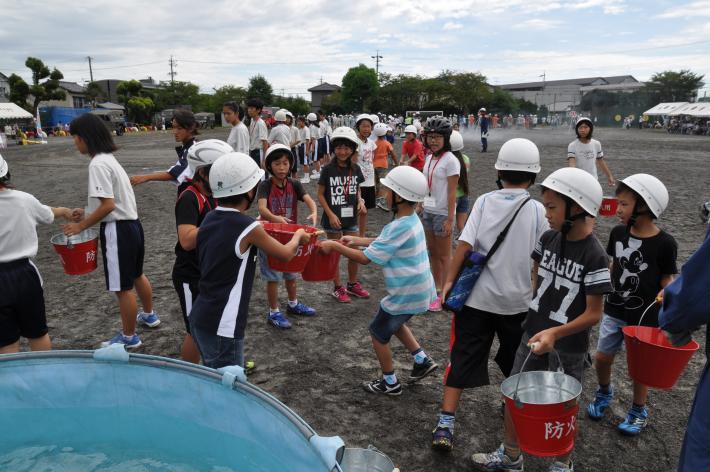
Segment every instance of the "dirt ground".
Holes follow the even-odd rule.
[[[440,455],[429,448],[442,394],[442,373],[447,361],[450,315],[445,312],[416,317],[410,325],[424,349],[442,366],[437,373],[414,386],[406,386],[402,397],[384,398],[363,392],[359,384],[380,374],[366,328],[385,292],[381,271],[374,265],[360,269],[360,278],[372,298],[339,305],[329,294],[330,284],[299,284],[299,299],[319,310],[313,319],[294,318],[291,331],[279,331],[266,324],[267,307],[263,282],[256,281],[246,336],[246,355],[258,365],[250,381],[270,392],[303,417],[321,435],[340,435],[351,448],[373,445],[385,452],[403,471],[470,470],[470,453],[494,450],[502,440],[499,385],[503,377],[491,360],[491,386],[466,391],[457,414],[455,448],[450,455]],[[584,413],[579,414],[580,433],[574,457],[576,471],[670,471],[675,469],[694,392],[706,356],[698,351],[673,391],[651,391],[649,405],[651,420],[647,431],[638,438],[623,438],[615,430],[631,402],[631,385],[627,377],[624,355],[615,364],[615,383],[618,394],[610,415],[599,423],[590,422]],[[673,135],[651,130],[598,129],[594,135],[602,142],[609,166],[618,178],[642,171],[661,177],[671,193],[670,206],[659,223],[678,240],[680,264],[700,245],[706,227],[698,217],[698,204],[710,198],[707,188],[710,138]],[[104,288],[102,269],[81,277],[65,275],[48,239],[61,230],[57,224],[38,228],[41,243],[36,261],[44,279],[50,333],[55,349],[92,349],[115,334],[120,326],[116,302]],[[149,183],[136,188],[137,201],[146,236],[145,274],[152,280],[156,308],[163,322],[156,330],[140,329],[144,345],[138,352],[178,358],[184,328],[170,276],[176,238],[173,211],[175,187],[167,183]],[[46,146],[11,147],[1,153],[8,160],[16,188],[32,193],[44,203],[55,206],[83,207],[86,203],[87,158],[76,153],[71,138],[55,138]],[[488,154],[480,153],[474,135],[466,135],[466,152],[471,158],[470,184],[474,197],[495,189],[493,162],[502,143],[512,137],[529,137],[539,146],[543,158],[541,179],[566,163],[566,145],[574,138],[570,129],[542,130],[492,131]],[[120,150],[116,155],[130,175],[168,167],[175,161],[172,134],[150,133],[117,137]],[[394,350],[397,373],[407,377],[412,357],[395,341]],[[370,215],[368,233],[375,236],[391,216],[375,208]],[[604,245],[616,218],[600,218],[595,232]],[[593,370],[588,372],[580,405],[585,406],[595,389]],[[526,471],[546,470],[547,461],[529,458]],[[228,130],[218,129],[204,133],[204,137],[226,138]],[[315,197],[315,183],[306,188]],[[704,334],[696,336],[704,347]]]

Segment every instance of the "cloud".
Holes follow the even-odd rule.
[[[666,10],[654,18],[662,19],[685,18],[710,17],[710,1],[704,0],[697,1],[687,4],[679,4],[675,5],[671,8]]]
[[[443,29],[444,30],[457,30],[463,28],[464,25],[461,23],[452,22],[448,22],[444,24]]]
[[[537,18],[533,18],[535,19],[531,19],[517,23],[511,27],[515,29],[519,29],[541,31],[552,29],[557,27],[563,22],[556,20],[548,20]]]

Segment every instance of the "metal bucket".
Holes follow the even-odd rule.
[[[394,468],[393,462],[383,453],[374,447],[370,445],[367,449],[359,448],[346,448],[340,463],[340,469],[344,472],[392,472]]]

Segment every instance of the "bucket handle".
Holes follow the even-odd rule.
[[[640,317],[637,326],[636,324],[635,334],[637,338],[638,336],[638,329],[641,325],[642,321],[649,309],[653,307],[654,305],[662,303],[662,299],[661,297],[657,297],[651,304],[649,304]]]
[[[530,347],[529,352],[524,361],[518,374],[515,390],[513,396],[513,400],[517,408],[521,409],[523,405],[518,396],[518,392],[521,375],[519,375],[526,371],[524,369],[530,357],[534,353]],[[553,347],[552,352],[554,352],[557,358],[558,362],[558,367],[556,373],[564,374],[564,371],[559,353]],[[556,374],[556,380],[561,391],[562,385],[563,379],[558,379]]]

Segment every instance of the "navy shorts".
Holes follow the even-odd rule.
[[[321,137],[323,138],[318,138],[317,153],[317,154],[316,158],[319,160],[323,158],[327,153],[328,155],[328,149],[329,145],[327,137]]]
[[[106,284],[107,290],[113,292],[129,290],[133,288],[135,280],[143,274],[144,251],[144,235],[142,226],[139,220],[123,220],[121,221],[105,222],[100,224],[100,239]]]
[[[260,168],[262,167],[261,158],[261,156],[262,150],[258,148],[257,149],[253,149],[249,151],[249,154],[259,167]]]
[[[18,341],[22,337],[34,339],[44,336],[48,331],[46,321],[45,307],[41,277],[37,269],[29,259],[22,259],[0,264],[0,317],[0,347],[10,345]]]
[[[298,146],[291,148],[291,149],[293,157],[293,163],[291,167],[291,171],[292,173],[296,173],[298,169],[299,158],[298,157],[299,147]]]
[[[376,194],[375,187],[364,186],[360,186],[361,196],[365,202],[365,206],[368,210],[376,208]]]
[[[309,162],[308,156],[306,150],[306,144],[301,144],[297,147],[298,153],[298,158],[300,161],[302,165],[306,166],[310,163]]]
[[[188,334],[192,333],[191,332],[189,320],[189,316],[193,305],[199,295],[199,281],[193,281],[183,280],[173,276],[173,285],[178,295],[184,323]]]
[[[390,314],[380,307],[378,312],[369,325],[369,332],[375,339],[383,344],[388,344],[391,338],[413,315],[409,314],[395,315]]]

